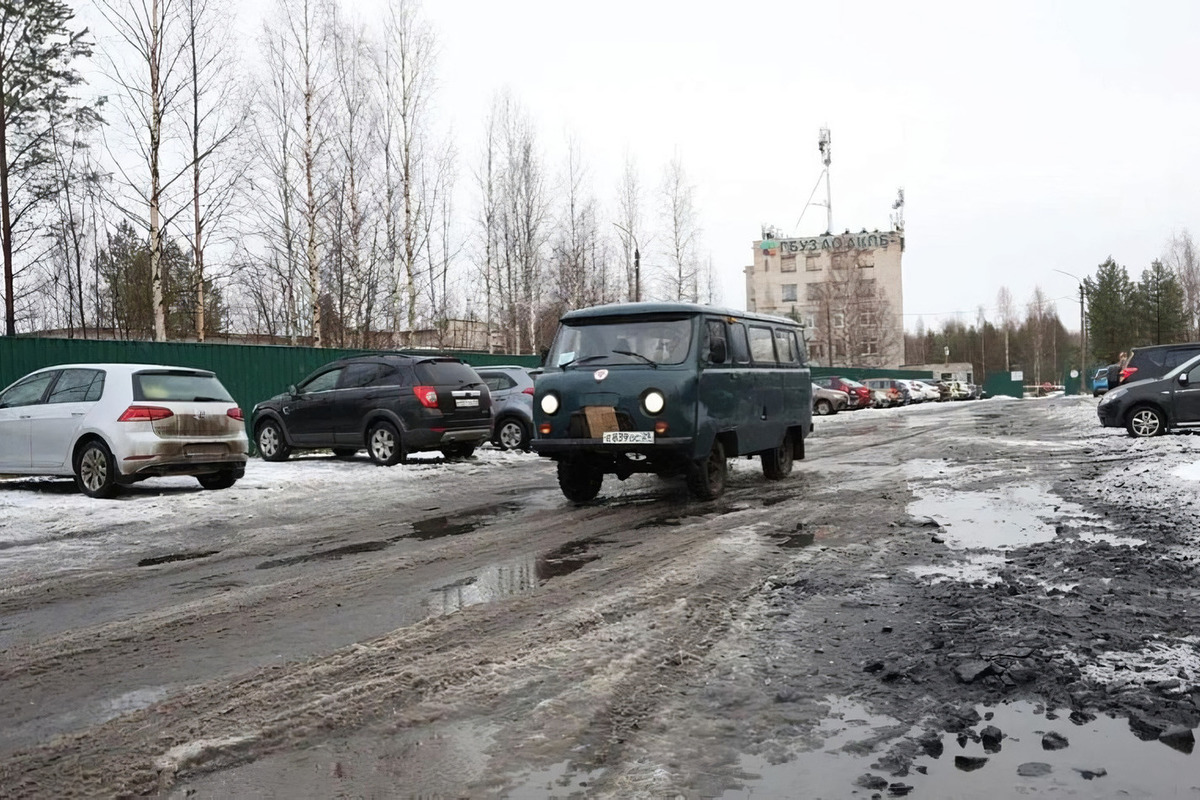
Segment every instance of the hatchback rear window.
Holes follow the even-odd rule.
[[[233,402],[233,399],[217,378],[210,373],[183,371],[144,371],[133,374],[133,394],[136,401],[212,402]]]
[[[480,383],[480,378],[470,366],[458,361],[423,361],[414,365],[417,378],[421,385],[471,385]]]

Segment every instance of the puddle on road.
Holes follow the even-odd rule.
[[[453,613],[469,606],[493,602],[517,595],[529,593],[550,580],[568,575],[601,558],[601,554],[588,551],[595,545],[611,543],[605,540],[580,540],[568,543],[547,553],[532,554],[493,564],[433,589],[426,601],[428,616],[440,616]]]
[[[472,532],[483,526],[490,524],[498,517],[511,515],[525,508],[524,504],[513,502],[507,502],[475,509],[466,513],[443,516],[438,516],[412,522],[413,533],[396,538],[413,538],[424,541],[465,534]]]
[[[1046,796],[1119,797],[1195,797],[1200,792],[1199,755],[1191,752],[1191,737],[1183,732],[1171,743],[1142,740],[1130,730],[1128,720],[1100,717],[1077,724],[1066,715],[1039,713],[1040,707],[1023,701],[993,708],[978,707],[983,719],[965,735],[946,733],[925,744],[925,754],[917,758],[907,776],[897,777],[871,767],[898,737],[888,737],[889,720],[864,713],[822,723],[816,734],[831,733],[820,750],[802,753],[787,763],[771,765],[758,757],[742,756],[742,767],[750,778],[741,789],[724,793],[723,798],[805,797],[815,799],[860,796],[931,798],[1022,798]],[[1000,729],[1001,740],[979,735],[988,725]],[[868,789],[858,781],[869,774],[878,788]]]
[[[854,781],[867,770],[872,760],[873,742],[883,737],[885,742],[910,733],[910,729],[889,717],[871,714],[860,705],[843,698],[833,699],[827,716],[812,733],[813,737],[824,740],[818,749],[801,753],[785,763],[773,764],[759,755],[741,755],[739,765],[743,786],[721,794],[722,799],[803,797],[811,800],[848,797],[855,789]],[[858,789],[860,795],[869,796],[868,792]]]
[[[380,551],[391,546],[390,542],[376,541],[368,541],[322,551],[280,559],[264,561],[256,565],[256,569],[268,569],[288,566],[300,563],[325,560],[336,560],[348,555]]]
[[[505,800],[543,800],[562,796],[575,797],[585,797],[591,792],[590,788],[603,774],[605,770],[596,770],[584,772],[573,771],[569,762],[564,761],[543,770],[533,772],[526,776],[519,785],[503,793]]]
[[[168,563],[205,558],[212,555],[218,554],[221,551],[215,550],[184,553],[175,553],[162,556],[146,558],[142,559],[137,562],[137,566],[141,567],[152,566]]]
[[[1016,486],[985,492],[941,489],[916,490],[920,497],[908,504],[908,514],[917,517],[931,517],[944,528],[939,534],[951,549],[988,549],[1001,550],[1054,540],[1056,533],[1053,525],[1045,521],[1044,517],[1079,517],[1084,513],[1082,508],[1066,503],[1040,486]]]
[[[915,576],[931,578],[933,584],[948,580],[970,583],[981,583],[990,585],[1001,581],[997,573],[1005,565],[1005,559],[1002,555],[984,554],[973,554],[962,560],[955,560],[939,565],[920,565],[909,567],[908,571]]]

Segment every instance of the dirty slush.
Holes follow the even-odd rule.
[[[170,497],[176,511],[143,526],[81,526],[0,549],[0,674],[5,731],[0,739],[0,795],[7,797],[130,796],[769,797],[1018,797],[1053,792],[1091,797],[1183,795],[1200,785],[1192,751],[1200,698],[1196,592],[1199,525],[1192,482],[1170,476],[1200,459],[1200,437],[1169,436],[1135,442],[1096,426],[1093,401],[1061,399],[943,404],[823,418],[792,478],[767,485],[756,462],[735,461],[726,497],[710,504],[688,501],[684,486],[647,477],[606,482],[598,501],[575,508],[558,497],[550,468],[533,458],[482,452],[473,464],[418,467],[400,494],[368,464],[344,464],[361,483],[303,482],[304,469],[326,469],[321,458],[287,463],[290,487],[256,486],[251,473],[199,527],[185,518],[192,491]],[[50,481],[5,483],[29,514],[62,501]],[[53,571],[35,567],[57,540],[70,543]]]

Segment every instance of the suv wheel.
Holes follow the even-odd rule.
[[[515,417],[507,417],[500,422],[496,430],[495,442],[501,450],[518,450],[528,451],[530,447],[531,432],[528,426],[521,420]]]
[[[707,457],[693,464],[689,470],[687,477],[687,487],[694,497],[703,500],[713,500],[720,496],[725,488],[727,473],[727,462],[723,447],[719,440],[715,440],[712,449]]]
[[[472,444],[455,444],[441,448],[441,451],[447,459],[467,459],[471,457],[476,449],[476,445]]]
[[[374,424],[370,429],[368,435],[368,451],[372,461],[381,466],[391,466],[405,461],[406,455],[399,432],[391,422],[382,421]]]
[[[566,498],[575,503],[581,503],[589,501],[596,497],[602,485],[603,479],[603,472],[589,461],[581,459],[564,459],[557,462],[557,477],[560,488]]]
[[[86,495],[93,498],[111,498],[116,492],[118,487],[116,482],[117,466],[113,455],[103,441],[94,440],[87,443],[81,450],[75,460],[75,480],[78,488]]]
[[[817,414],[823,416],[833,414],[834,410],[832,404],[827,399],[818,399],[815,405],[815,410]]]
[[[760,454],[764,476],[769,480],[780,480],[791,473],[794,463],[794,454],[792,434],[787,432],[780,446]]]
[[[1133,409],[1128,418],[1126,427],[1130,435],[1136,437],[1150,437],[1158,435],[1164,432],[1166,427],[1166,421],[1162,413],[1155,408],[1148,406],[1142,406]]]
[[[287,460],[291,449],[286,443],[280,424],[272,419],[268,419],[259,424],[255,439],[259,454],[265,461],[276,462]]]

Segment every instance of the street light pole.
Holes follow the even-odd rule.
[[[1084,282],[1076,276],[1063,270],[1054,269],[1052,270],[1073,278],[1077,281],[1079,288],[1081,352],[1080,381],[1080,394],[1086,394],[1087,370],[1087,338],[1085,312],[1085,291]]]
[[[635,235],[628,229],[618,223],[614,222],[612,224],[627,235],[631,239],[635,246],[634,255],[634,302],[640,302],[641,298],[640,285],[640,246]]]

